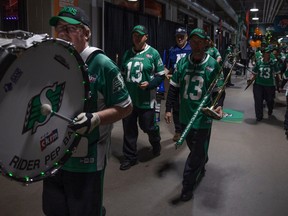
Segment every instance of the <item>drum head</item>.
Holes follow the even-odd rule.
[[[0,84],[0,117],[1,121],[0,146],[0,165],[2,174],[17,181],[29,183],[40,180],[54,173],[71,156],[71,152],[77,144],[77,135],[67,127],[69,122],[60,118],[54,114],[43,115],[41,112],[41,105],[47,104],[56,112],[71,119],[84,110],[85,100],[88,96],[88,79],[83,62],[80,56],[70,43],[57,39],[51,39],[42,42],[26,50],[15,59],[1,77]]]

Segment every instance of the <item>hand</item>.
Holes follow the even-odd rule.
[[[164,69],[165,77],[169,80],[172,76],[172,75],[169,70],[165,67]]]
[[[68,126],[77,133],[82,135],[89,134],[94,128],[100,124],[100,118],[98,114],[96,113],[81,113],[76,117],[74,118],[72,123]]]
[[[221,106],[218,106],[217,108],[212,111],[216,112],[219,116],[221,120],[223,117],[223,111]]]
[[[172,113],[170,112],[166,112],[165,115],[164,120],[165,118],[166,123],[168,123],[168,124],[172,122]]]
[[[140,87],[143,91],[144,90],[149,86],[149,82],[145,81],[139,84],[139,89]]]

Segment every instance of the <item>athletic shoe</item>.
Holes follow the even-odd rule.
[[[125,160],[121,163],[120,168],[120,170],[127,170],[131,168],[133,166],[139,163],[138,162],[137,160]]]
[[[182,190],[181,197],[180,195],[180,200],[185,202],[191,200],[193,197],[193,192],[190,190],[184,191],[186,190]]]
[[[153,147],[153,153],[154,157],[160,156],[161,150],[161,145],[160,144],[158,145]]]
[[[263,118],[262,117],[260,118],[260,117],[255,119],[258,121],[262,121]]]

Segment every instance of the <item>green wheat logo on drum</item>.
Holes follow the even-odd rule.
[[[64,92],[65,87],[65,83],[64,82],[60,84],[59,85],[56,81],[52,86],[48,86],[41,90],[40,94],[33,96],[30,100],[27,107],[22,134],[23,134],[31,130],[31,134],[34,134],[37,130],[37,128],[41,126],[46,124],[49,120],[51,116],[52,115],[45,116],[41,114],[41,108],[42,104],[47,104],[51,105],[53,111],[57,112],[60,109]]]

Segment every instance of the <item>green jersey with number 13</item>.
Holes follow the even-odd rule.
[[[139,88],[139,84],[145,81],[149,82],[157,76],[162,76],[164,73],[164,66],[160,55],[157,50],[150,46],[151,45],[146,45],[145,49],[141,52],[137,53],[132,49],[127,50],[124,55],[122,61],[122,71],[126,86],[132,99],[133,105],[139,108],[146,109],[153,109],[156,101],[156,89],[149,89],[142,90],[144,89]]]
[[[170,84],[175,87],[179,87],[180,101],[180,123],[187,125],[194,114],[203,100],[211,84],[218,74],[220,69],[220,66],[216,60],[207,54],[206,56],[200,63],[196,64],[191,61],[191,54],[183,58],[177,63],[176,70],[171,79]],[[212,123],[212,119],[208,117],[201,112],[200,111],[192,127],[195,129],[210,128]],[[203,107],[209,106],[210,108],[212,100],[208,100],[206,104],[205,103]]]

